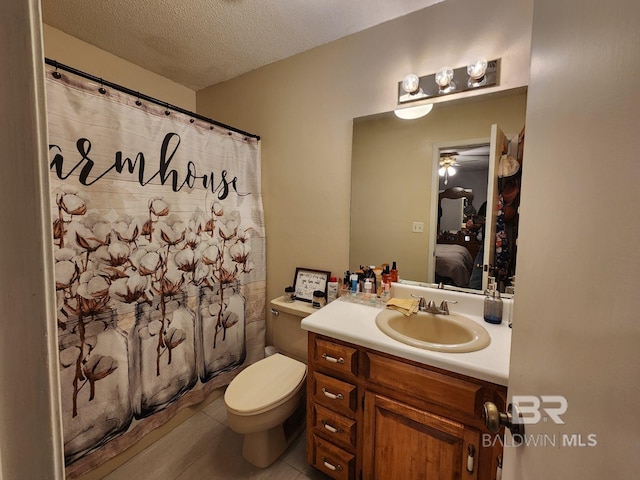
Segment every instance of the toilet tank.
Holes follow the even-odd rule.
[[[301,328],[301,320],[318,310],[312,308],[311,303],[296,300],[292,303],[284,302],[283,297],[279,297],[271,301],[272,321],[271,328],[273,341],[278,352],[305,363],[307,363],[307,354],[308,350],[307,335],[307,331]]]

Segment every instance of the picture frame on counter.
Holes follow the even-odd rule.
[[[330,276],[330,272],[328,271],[318,270],[300,267],[297,267],[295,272],[294,281],[295,299],[311,303],[313,298],[313,292],[317,290],[323,291],[326,297],[327,291],[327,287]]]

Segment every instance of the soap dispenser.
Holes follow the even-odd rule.
[[[488,287],[485,292],[484,309],[484,320],[489,323],[494,324],[500,324],[502,321],[503,303],[496,285],[494,277],[489,277]]]

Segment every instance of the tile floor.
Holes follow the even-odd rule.
[[[152,479],[157,480],[229,480],[244,479],[267,480],[325,480],[329,478],[306,463],[305,454],[305,438],[303,432],[278,461],[268,468],[262,469],[252,466],[241,457],[242,436],[229,429],[226,425],[226,412],[223,397],[219,397],[189,419],[112,472],[104,478],[110,480]]]

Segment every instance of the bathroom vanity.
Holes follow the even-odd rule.
[[[334,479],[409,479],[413,478],[464,479],[495,479],[501,463],[502,443],[486,430],[481,414],[483,402],[492,401],[503,412],[505,408],[510,340],[510,330],[506,324],[486,327],[491,337],[491,345],[479,351],[466,353],[442,353],[409,346],[388,337],[375,326],[375,318],[381,309],[338,300],[303,320],[302,327],[308,331],[309,364],[307,390],[307,461]],[[446,298],[460,301],[461,311],[473,312],[476,308],[474,295],[467,302],[464,294],[445,292]],[[401,287],[393,293],[399,297],[410,297]],[[424,293],[437,297],[436,291]]]

